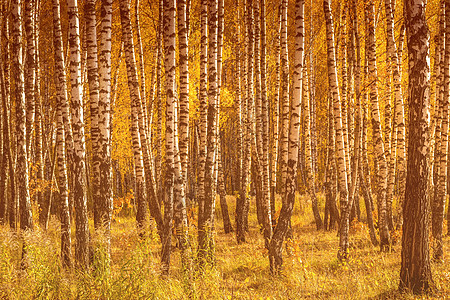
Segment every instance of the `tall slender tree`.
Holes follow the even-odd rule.
[[[41,88],[41,64],[39,48],[40,25],[39,21],[41,16],[40,12],[41,6],[39,1],[35,1],[35,13],[33,17],[35,25],[33,29],[35,38],[35,62],[36,66],[35,87],[34,99],[35,105],[35,141],[34,145],[35,149],[35,163],[37,168],[36,175],[37,183],[42,185],[44,178],[44,145],[43,138],[44,120],[42,106],[42,100],[40,88]],[[46,228],[45,224],[44,211],[45,203],[47,199],[44,196],[44,189],[38,189],[36,197],[36,201],[40,210],[39,217],[39,221],[41,228]]]
[[[429,198],[427,189],[428,171],[427,156],[428,152],[430,119],[429,106],[430,71],[429,62],[429,30],[427,24],[425,12],[427,2],[422,0],[405,0],[405,18],[407,37],[409,69],[408,97],[409,101],[409,129],[407,171],[405,198],[403,205],[403,213],[404,221],[403,225],[400,280],[399,289],[403,291],[410,291],[416,294],[431,291],[434,287],[431,271],[428,240],[429,236],[429,219],[428,215],[429,205]]]
[[[174,223],[176,230],[177,238],[179,242],[182,253],[182,261],[185,272],[189,273],[191,266],[189,249],[188,226],[186,207],[187,173],[188,165],[189,125],[189,76],[188,53],[188,6],[186,1],[178,1],[177,5],[178,15],[178,33],[180,53],[180,95],[177,105],[177,113],[174,118],[175,136],[174,146],[175,152],[175,161],[174,172],[175,176],[174,205]]]
[[[55,156],[58,167],[58,182],[60,201],[61,231],[61,249],[63,265],[68,267],[72,265],[71,242],[71,220],[69,210],[68,181],[67,170],[68,156],[67,143],[65,130],[64,117],[68,104],[67,95],[67,89],[65,69],[65,64],[63,54],[63,49],[61,23],[60,8],[60,4],[59,0],[53,0],[53,40],[54,50],[55,72],[54,78],[55,82],[57,103],[57,128]],[[47,208],[47,211],[43,209],[42,213],[47,215],[50,208]]]
[[[100,166],[99,170],[100,184],[100,195],[98,208],[100,213],[99,219],[106,232],[107,244],[108,253],[110,250],[110,230],[112,214],[113,197],[111,171],[112,173],[111,152],[111,48],[112,6],[112,0],[103,0],[101,8],[100,44],[99,51],[98,67],[99,77],[98,124],[98,133],[97,142],[99,146],[99,158]]]
[[[348,208],[348,185],[346,173],[347,169],[344,139],[342,128],[342,121],[340,95],[339,93],[336,68],[334,44],[334,37],[333,24],[331,12],[331,4],[329,0],[324,0],[323,4],[326,22],[327,44],[328,79],[330,92],[333,100],[333,114],[336,139],[337,164],[339,188],[339,197],[341,205],[341,216],[346,215],[346,211]],[[345,228],[349,226],[348,224],[349,220],[340,219],[340,241],[338,255],[338,259],[346,259],[348,255],[348,237],[344,235],[346,232]]]
[[[15,130],[17,142],[17,177],[20,214],[20,229],[25,230],[33,228],[31,205],[29,186],[29,181],[28,158],[26,146],[26,106],[24,86],[24,78],[22,50],[22,2],[18,0],[11,1],[11,32],[12,42],[11,46],[12,56],[12,61],[11,70],[13,75],[14,89],[14,96],[16,103],[16,130]]]
[[[379,215],[380,239],[380,249],[383,251],[389,250],[390,246],[390,237],[387,224],[386,215],[387,217],[386,206],[387,178],[387,163],[385,150],[381,127],[378,98],[377,77],[375,29],[375,8],[373,0],[367,0],[365,8],[367,26],[368,38],[367,42],[370,92],[371,112],[371,118],[373,139],[374,151],[379,167],[379,171],[377,175],[378,192],[377,199]]]
[[[450,37],[450,11],[450,1],[445,1],[445,35],[443,80],[442,85],[445,87],[441,98],[440,131],[439,144],[435,147],[439,147],[439,157],[435,158],[439,161],[438,178],[436,189],[437,192],[433,202],[432,217],[432,232],[433,236],[436,240],[436,247],[433,255],[436,260],[442,260],[443,256],[443,243],[442,236],[445,205],[447,190],[447,183],[448,145],[449,115],[450,80]]]
[[[198,200],[199,204],[198,215],[198,230],[201,230],[200,225],[202,224],[203,220],[205,201],[205,167],[207,151],[207,113],[208,105],[207,84],[208,80],[207,78],[208,38],[208,0],[201,0],[201,14],[200,18],[201,26],[200,57],[200,77],[199,90],[200,108],[199,131],[199,160],[198,169],[199,169],[197,185],[198,185]],[[199,244],[201,236],[200,232],[198,232]]]
[[[218,88],[217,69],[217,50],[218,0],[210,0],[208,7],[208,31],[209,35],[208,44],[208,99],[207,122],[207,153],[205,165],[205,196],[204,209],[202,218],[202,222],[199,227],[199,248],[198,257],[201,265],[207,262],[214,265],[214,217],[213,219],[215,198],[214,189],[214,178],[213,169],[215,156],[216,138],[217,114],[217,101],[218,97],[217,92]]]
[[[72,121],[74,145],[73,159],[74,167],[74,197],[76,228],[76,261],[81,268],[87,268],[89,264],[89,253],[88,249],[89,237],[88,217],[87,212],[86,177],[86,155],[84,113],[83,106],[81,76],[81,61],[80,36],[78,6],[77,0],[68,0],[69,31],[70,65],[71,93],[71,103]]]
[[[261,33],[261,62],[260,60],[261,68],[261,99],[262,105],[261,109],[262,127],[262,151],[261,156],[262,178],[263,214],[264,234],[266,242],[266,247],[268,248],[272,233],[272,216],[273,212],[271,208],[270,201],[271,196],[269,172],[269,98],[267,94],[267,81],[266,74],[267,76],[266,55],[266,1],[262,0],[261,3],[260,23]]]
[[[35,118],[35,97],[34,99],[35,90],[36,66],[35,57],[36,45],[35,47],[34,20],[33,15],[35,14],[34,9],[34,0],[30,1],[25,1],[24,10],[24,29],[26,44],[26,51],[24,59],[24,84],[26,107],[26,135],[27,155],[31,158],[32,134]]]
[[[85,12],[85,18],[87,58],[87,75],[89,87],[89,97],[91,121],[92,160],[92,191],[94,206],[94,225],[97,230],[101,225],[100,217],[101,213],[100,186],[101,186],[100,177],[100,146],[98,141],[99,137],[99,130],[98,126],[99,120],[99,110],[98,106],[99,98],[99,82],[97,44],[96,14],[95,9],[95,1],[91,0],[85,2],[84,10]]]
[[[305,136],[305,161],[306,183],[309,194],[311,198],[311,201],[313,213],[317,230],[321,230],[323,225],[319,210],[314,181],[315,181],[315,173],[313,169],[312,156],[312,144],[311,127],[311,123],[312,115],[310,109],[310,105],[311,97],[310,99],[308,76],[307,72],[305,67],[303,74],[303,83],[302,112],[304,115],[304,122],[303,133]]]
[[[301,94],[302,80],[301,74],[303,65],[304,24],[304,0],[297,0],[295,3],[295,38],[296,44],[294,56],[293,96],[290,111],[289,143],[288,168],[288,175],[286,178],[286,199],[283,203],[281,208],[280,215],[269,246],[269,260],[272,273],[279,274],[282,264],[282,246],[284,239],[287,234],[295,200],[295,185],[297,169],[297,164],[299,145],[300,121]],[[283,7],[286,9],[283,13],[287,15],[287,5]]]
[[[281,5],[282,12],[281,15],[281,30],[280,39],[281,51],[280,62],[281,72],[280,95],[280,131],[279,158],[280,178],[282,187],[286,181],[286,177],[288,156],[288,152],[289,112],[289,78],[288,55],[287,30],[287,10],[288,4],[287,0],[282,0]],[[283,194],[285,192],[279,191]]]

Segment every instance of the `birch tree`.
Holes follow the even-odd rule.
[[[279,165],[281,177],[280,178],[282,187],[286,181],[286,177],[288,156],[288,152],[289,112],[289,79],[288,56],[287,31],[287,7],[288,5],[287,0],[282,0],[281,5],[282,9],[281,20],[280,42],[281,46],[280,62],[281,72],[280,95],[281,106],[280,113],[281,128],[279,150]],[[281,191],[282,195],[285,192]]]
[[[267,72],[266,63],[266,1],[262,0],[261,3],[260,24],[261,32],[261,62],[260,60],[261,68],[261,106],[262,138],[262,151],[261,156],[262,178],[263,212],[264,235],[266,242],[267,249],[272,235],[272,216],[273,212],[271,208],[270,201],[271,196],[270,192],[269,165],[269,99],[267,95],[267,81],[266,76]]]
[[[129,2],[128,0],[122,0],[120,3],[120,9],[122,33],[122,38],[124,43],[125,55],[125,60],[127,68],[127,73],[128,87],[131,100],[131,134],[132,138],[135,173],[136,178],[135,195],[137,206],[137,211],[136,218],[141,235],[144,234],[142,230],[147,218],[147,203],[145,200],[147,196],[152,207],[150,211],[155,219],[160,234],[162,235],[163,221],[153,186],[148,149],[147,138],[144,125],[142,105],[138,80],[133,40],[133,36],[131,24]]]
[[[67,143],[65,130],[64,117],[68,104],[67,95],[67,87],[65,69],[65,63],[63,55],[62,32],[61,28],[60,7],[59,0],[53,0],[53,40],[54,50],[55,72],[54,79],[55,81],[57,105],[57,130],[55,155],[57,160],[58,170],[58,181],[61,209],[60,207],[61,225],[61,249],[63,265],[69,268],[72,264],[71,241],[71,220],[69,210],[68,181],[67,170],[68,152],[66,148],[68,144]],[[44,209],[41,214],[47,214]]]
[[[100,41],[97,72],[95,64],[96,49],[95,8],[94,1],[92,4],[90,13],[85,15],[91,16],[87,32],[92,31],[92,39],[88,39],[88,53],[91,45],[92,51],[92,55],[88,55],[88,66],[90,56],[94,56],[92,63],[92,81],[93,86],[90,94],[91,108],[93,99],[97,98],[97,115],[93,115],[91,110],[91,117],[97,120],[96,125],[97,134],[95,142],[96,146],[94,150],[94,139],[93,142],[93,149],[95,160],[93,161],[94,171],[98,173],[94,177],[94,182],[98,191],[94,193],[97,212],[97,220],[94,219],[98,229],[100,225],[106,232],[108,254],[110,251],[110,232],[112,213],[112,190],[111,140],[111,44],[112,0],[103,0],[101,8]],[[98,86],[98,95],[94,92],[97,86]],[[93,128],[93,122],[91,121],[91,131]],[[98,71],[98,79],[95,79]]]
[[[375,41],[375,29],[374,24],[375,10],[373,0],[367,0],[365,10],[366,15],[368,38],[367,42],[368,52],[369,80],[370,87],[371,117],[373,141],[375,155],[380,169],[377,175],[377,185],[379,183],[377,199],[379,214],[380,240],[380,248],[383,252],[389,250],[390,246],[390,239],[386,217],[387,214],[386,209],[387,173],[387,163],[383,138],[382,135],[378,98],[377,77],[377,73]]]
[[[409,82],[408,86],[409,112],[409,129],[407,171],[405,198],[403,205],[403,214],[404,218],[402,240],[401,263],[399,291],[410,291],[416,294],[433,291],[434,287],[431,271],[428,240],[429,236],[429,220],[428,216],[429,204],[429,199],[427,191],[428,170],[427,157],[429,142],[429,127],[430,123],[429,100],[430,79],[429,58],[429,32],[425,15],[426,1],[420,0],[405,0],[405,17],[408,52],[408,64]]]
[[[198,166],[199,170],[197,185],[198,185],[198,200],[199,204],[198,215],[198,230],[200,230],[200,225],[202,225],[204,212],[205,200],[205,167],[207,151],[207,112],[208,106],[207,83],[207,76],[208,38],[208,0],[201,0],[201,14],[200,18],[201,26],[200,57],[200,78],[199,89],[200,109],[199,132],[200,130],[199,139],[199,162]],[[198,231],[198,241],[200,245],[201,234]]]
[[[89,232],[87,210],[86,181],[86,170],[85,161],[86,152],[84,122],[84,118],[81,77],[81,65],[80,42],[79,24],[78,5],[77,0],[68,0],[69,29],[70,67],[71,93],[71,103],[72,121],[74,145],[73,159],[74,167],[74,197],[76,228],[76,258],[78,265],[82,268],[87,268],[89,264],[89,253],[88,249],[89,237]]]
[[[331,12],[331,4],[329,0],[324,0],[323,4],[326,24],[327,44],[328,79],[330,92],[333,100],[333,111],[334,125],[336,137],[336,143],[337,165],[339,188],[339,197],[341,205],[341,216],[346,215],[348,207],[348,195],[346,159],[343,131],[342,128],[342,122],[341,105],[337,77],[335,56],[334,43],[334,37],[333,24]],[[348,255],[348,240],[345,234],[346,230],[344,228],[348,227],[349,220],[340,219],[340,240],[338,256],[339,259],[347,259]]]
[[[31,159],[32,134],[35,118],[35,100],[34,96],[35,92],[36,65],[35,58],[35,53],[36,49],[35,44],[34,25],[35,27],[33,15],[35,14],[34,9],[34,0],[25,1],[24,10],[24,28],[26,44],[24,70],[24,86],[26,106],[26,144],[27,154]]]
[[[276,275],[280,272],[282,264],[282,246],[284,239],[287,234],[295,200],[295,186],[299,144],[301,94],[302,80],[301,76],[303,60],[304,26],[304,0],[297,0],[295,3],[295,37],[296,45],[294,55],[294,59],[293,96],[291,104],[289,135],[288,175],[286,178],[286,200],[283,202],[279,218],[269,246],[269,259],[271,272]],[[283,7],[286,9],[283,13],[287,15],[287,5]]]
[[[207,122],[207,152],[205,166],[205,198],[202,222],[199,227],[199,248],[198,257],[200,262],[200,266],[206,262],[214,264],[214,220],[213,216],[214,212],[215,194],[213,193],[214,187],[213,177],[214,179],[213,169],[215,156],[217,116],[217,101],[218,97],[217,92],[218,87],[217,70],[217,44],[218,6],[218,0],[210,0],[208,7],[208,59],[208,99]]]
[[[439,157],[435,157],[439,162],[438,174],[438,179],[436,188],[437,192],[433,202],[432,217],[432,232],[433,236],[436,240],[436,246],[433,255],[436,260],[442,260],[443,256],[443,245],[442,236],[445,205],[447,190],[447,185],[448,141],[449,113],[450,81],[450,37],[450,11],[450,1],[445,1],[445,35],[443,80],[441,84],[445,87],[441,99],[440,132],[439,144],[435,147],[439,147]]]
[[[311,123],[312,115],[310,109],[310,103],[311,99],[309,96],[309,88],[308,75],[305,68],[303,72],[302,107],[303,105],[302,111],[304,114],[304,123],[305,147],[305,165],[306,177],[307,181],[306,183],[309,194],[311,198],[312,209],[317,230],[321,230],[323,225],[321,217],[319,212],[317,199],[314,181],[315,181],[315,173],[313,168],[312,159],[312,144],[311,127]]]
[[[22,48],[22,4],[20,0],[15,0],[11,2],[11,39],[12,37],[11,49],[12,53],[11,58],[12,61],[11,70],[13,76],[14,92],[14,97],[16,101],[16,110],[15,114],[16,126],[15,130],[17,142],[17,166],[16,164],[20,215],[20,229],[25,230],[33,228],[30,193],[29,188],[29,179],[28,158],[26,146],[26,105],[24,87],[24,78]]]
[[[96,17],[95,10],[95,1],[90,0],[85,3],[86,38],[87,58],[87,73],[89,88],[89,96],[91,120],[92,161],[92,171],[93,175],[92,182],[92,190],[94,206],[94,225],[97,230],[101,226],[100,215],[102,215],[101,210],[101,197],[100,188],[101,184],[100,179],[100,159],[99,130],[98,126],[99,120],[99,110],[98,106],[99,98],[99,79],[98,66],[97,43]]]

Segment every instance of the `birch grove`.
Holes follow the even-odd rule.
[[[226,298],[282,297],[296,299],[329,295],[325,287],[333,286],[332,298],[401,297],[403,292],[444,297],[448,291],[445,278],[450,213],[448,195],[450,190],[449,161],[450,33],[450,0],[319,1],[289,0],[128,0],[42,1],[0,0],[0,209],[0,298],[35,298],[42,295],[52,298],[134,298],[138,295],[154,298],[213,298],[217,293]],[[399,291],[391,291],[393,281]]]

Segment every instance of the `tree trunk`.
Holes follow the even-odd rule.
[[[35,101],[34,97],[35,91],[36,66],[35,59],[35,50],[34,21],[33,15],[35,14],[34,9],[34,0],[25,1],[24,10],[24,30],[26,43],[26,47],[24,61],[24,84],[26,108],[26,145],[27,155],[30,159],[31,157],[32,133],[35,120]]]
[[[344,139],[342,127],[341,106],[338,85],[336,67],[334,45],[334,39],[333,24],[330,5],[331,5],[330,0],[324,0],[324,10],[326,22],[327,42],[328,74],[330,92],[332,96],[334,105],[334,110],[333,114],[336,137],[337,167],[338,173],[339,191],[341,207],[340,234],[340,242],[338,254],[338,258],[343,260],[347,259],[348,255],[345,232],[345,230],[342,230],[343,226],[349,226],[344,222],[349,222],[341,217],[346,215],[346,211],[348,208],[348,195],[346,161],[346,157]]]
[[[182,253],[182,259],[183,269],[186,275],[190,276],[191,264],[191,254],[186,250],[189,250],[188,223],[186,209],[187,176],[188,162],[189,130],[189,79],[188,56],[188,6],[185,0],[181,0],[177,2],[178,8],[178,33],[180,53],[180,94],[178,112],[179,110],[179,117],[175,119],[175,127],[178,138],[175,144],[176,157],[175,174],[176,178],[174,206],[174,221],[178,239]]]
[[[8,205],[10,206],[12,201],[8,201],[7,187],[8,177],[8,164],[10,160],[10,139],[9,141],[10,133],[9,128],[10,124],[9,120],[8,107],[9,97],[4,76],[4,58],[7,54],[7,43],[3,42],[3,36],[6,35],[7,27],[8,22],[4,10],[4,5],[2,2],[1,13],[1,19],[0,28],[4,34],[0,35],[0,47],[2,51],[0,55],[0,77],[1,103],[2,111],[1,113],[2,129],[1,133],[2,137],[2,147],[1,170],[5,171],[0,173],[0,224],[7,224],[8,218]],[[4,43],[6,47],[3,48]]]
[[[281,25],[281,7],[279,7],[278,20],[279,25],[278,30],[275,35],[275,60],[276,58],[275,67],[276,71],[275,80],[275,92],[274,99],[272,105],[272,110],[271,114],[273,117],[271,118],[272,122],[272,138],[270,164],[270,174],[271,178],[270,183],[271,184],[270,197],[271,212],[274,214],[275,212],[275,197],[276,193],[279,189],[277,187],[278,160],[279,138],[279,126],[280,120],[279,116],[280,108],[280,71],[281,49],[280,39]],[[274,216],[272,216],[272,225],[274,226],[276,223]]]
[[[218,165],[219,178],[218,179],[218,191],[220,199],[220,203],[222,215],[223,224],[224,228],[224,232],[228,234],[229,233],[233,232],[233,227],[232,227],[229,215],[227,202],[226,197],[226,193],[225,186],[223,169],[222,156],[222,152],[219,145],[218,151],[219,149],[218,157],[217,159],[219,160]]]
[[[429,56],[429,33],[425,13],[426,1],[418,0],[405,0],[405,17],[407,36],[409,71],[408,97],[409,101],[409,133],[406,187],[403,208],[404,221],[403,226],[400,279],[399,290],[412,292],[418,294],[431,291],[434,287],[431,271],[429,252],[429,216],[429,199],[427,191],[428,168],[427,159],[429,136]],[[445,1],[448,5],[450,1]]]
[[[63,266],[69,269],[72,265],[71,236],[71,223],[69,211],[68,185],[67,178],[67,171],[65,155],[65,148],[64,127],[62,115],[62,103],[67,100],[60,94],[58,97],[57,120],[57,134],[56,149],[55,149],[57,157],[58,173],[58,181],[60,205],[61,235],[61,257]],[[61,87],[61,79],[59,75],[56,79],[56,86]],[[59,74],[65,74],[59,71]]]
[[[22,21],[21,0],[15,0],[11,2],[11,27],[12,43],[11,47],[12,55],[12,60],[11,69],[13,77],[16,105],[16,131],[15,129],[17,144],[17,166],[16,164],[20,215],[20,230],[32,229],[33,225],[29,185],[29,178],[28,159],[26,145],[26,105],[24,87],[24,77],[22,53]]]
[[[389,251],[390,247],[390,239],[386,217],[386,203],[387,181],[387,176],[388,174],[384,143],[382,134],[379,110],[377,80],[377,75],[375,39],[375,29],[374,25],[375,11],[373,0],[367,0],[366,9],[365,11],[366,15],[368,38],[368,53],[369,75],[371,110],[371,115],[373,142],[375,155],[379,165],[379,172],[377,172],[377,180],[378,188],[377,199],[379,214],[380,242],[380,247],[381,251]]]
[[[439,160],[439,172],[436,190],[437,192],[433,202],[432,217],[432,233],[436,243],[433,256],[438,261],[443,259],[443,242],[442,237],[445,208],[445,204],[447,191],[446,187],[447,181],[448,136],[449,118],[449,107],[450,85],[450,32],[450,1],[446,0],[445,3],[445,32],[446,36],[445,40],[444,67],[443,82],[441,83],[444,87],[444,91],[441,100],[441,123],[439,145],[438,144],[440,157],[435,158]]]
[[[39,43],[40,26],[38,21],[40,17],[40,1],[35,1],[35,13],[33,17],[35,25],[33,29],[35,38],[35,65],[36,63],[35,90],[34,96],[35,108],[35,163],[37,167],[36,176],[38,184],[42,184],[44,179],[44,159],[43,138],[44,120],[42,108],[42,102],[40,89],[41,87],[40,68]],[[43,215],[46,200],[44,197],[44,192],[42,189],[38,189],[36,199],[38,205],[40,209],[39,218],[39,223],[42,228],[46,228]]]
[[[311,124],[311,120],[312,118],[310,109],[309,84],[308,80],[308,75],[305,68],[303,72],[303,95],[302,99],[303,109],[302,109],[305,117],[304,122],[304,126],[303,133],[305,137],[305,162],[306,180],[306,184],[309,194],[311,198],[312,209],[317,230],[321,230],[323,226],[322,220],[319,212],[317,199],[315,185],[315,173],[313,169],[312,158],[312,147]]]
[[[297,0],[295,3],[295,27],[296,45],[294,55],[294,88],[291,106],[289,137],[288,174],[286,181],[286,198],[283,202],[279,218],[269,246],[269,261],[272,274],[279,274],[282,266],[282,246],[285,237],[289,229],[289,226],[295,200],[295,185],[297,170],[297,165],[299,145],[300,124],[301,92],[302,80],[301,76],[303,60],[304,28],[304,0]],[[287,1],[283,1],[283,14],[287,16]]]
[[[207,117],[208,103],[207,86],[208,78],[207,80],[208,73],[207,68],[208,46],[208,0],[201,0],[201,23],[200,68],[200,84],[199,88],[200,110],[200,122],[199,126],[200,130],[199,139],[199,162],[198,167],[199,171],[197,184],[198,192],[198,242],[200,246],[200,238],[202,237],[202,233],[200,233],[200,227],[203,223],[204,210],[205,204],[205,167],[207,151]]]
[[[283,187],[286,181],[286,177],[288,156],[288,142],[289,120],[289,77],[288,54],[287,31],[287,0],[282,0],[281,4],[282,6],[280,38],[281,50],[280,60],[281,72],[280,94],[281,106],[280,112],[281,122],[281,129],[279,149],[279,165],[281,177],[280,178],[281,186]],[[278,191],[283,195],[284,195],[284,190]],[[287,200],[284,196],[282,201]]]
[[[156,73],[157,81],[156,85],[157,113],[156,147],[155,170],[155,175],[157,184],[156,191],[159,205],[163,198],[162,191],[163,187],[162,166],[161,168],[162,154],[162,104],[163,106],[162,97],[162,69],[163,47],[162,43],[163,35],[163,0],[159,0],[159,12],[158,33],[157,50]]]
[[[266,7],[265,0],[261,0],[261,5],[260,23],[261,33],[261,96],[262,108],[262,148],[261,159],[262,173],[263,213],[264,235],[267,249],[269,248],[269,244],[272,234],[272,215],[273,213],[270,201],[271,197],[269,173],[269,99],[267,93],[266,70]]]
[[[148,137],[150,137],[150,132],[148,127],[148,123],[149,113],[147,109],[147,104],[146,81],[144,60],[144,51],[142,45],[141,33],[140,26],[139,0],[135,1],[135,26],[137,43],[137,47],[136,47],[139,59],[138,58],[139,63],[140,83],[140,91],[142,111],[144,123],[144,129]],[[149,138],[150,142],[152,140]]]
[[[242,41],[240,39],[241,31],[241,27],[240,0],[237,0],[237,20],[238,18],[237,27],[237,37],[238,41],[236,43],[236,71],[239,77],[238,76],[236,91],[237,103],[239,110],[238,139],[239,137],[238,148],[238,154],[239,158],[237,179],[239,191],[239,194],[236,198],[236,208],[235,217],[237,242],[240,243],[245,242],[244,217],[243,210],[245,198],[244,188],[245,184],[244,175],[248,172],[244,169],[245,165],[244,162],[248,154],[246,151],[246,99],[242,94],[243,90],[245,95],[245,87],[246,79],[245,70],[246,72],[245,63],[245,54],[244,57],[244,62],[242,65],[241,46]]]
[[[63,55],[63,50],[59,0],[55,0],[53,3],[54,51],[55,69],[55,81],[57,104],[57,129],[55,151],[54,153],[58,168],[58,182],[60,202],[61,232],[61,249],[63,266],[69,267],[72,265],[71,240],[71,221],[69,209],[68,183],[67,168],[68,155],[67,146],[68,146],[66,138],[64,119],[64,112],[68,105],[67,100],[65,65]],[[42,211],[46,220],[50,210],[50,199],[47,208]],[[50,180],[53,180],[53,171],[54,161],[52,169]]]
[[[100,221],[105,231],[107,247],[108,257],[110,259],[111,246],[110,235],[113,204],[112,173],[111,150],[111,56],[111,50],[112,46],[111,42],[112,10],[112,0],[103,0],[101,10],[100,48],[98,72],[99,77],[98,124],[98,133],[99,157],[100,165],[99,169],[100,183],[100,196],[99,200],[100,216]]]
[[[208,99],[207,122],[207,152],[205,166],[205,198],[202,222],[199,226],[199,249],[198,256],[200,267],[204,267],[206,263],[214,265],[214,219],[213,220],[215,198],[214,189],[214,173],[213,173],[215,161],[216,132],[217,104],[217,90],[218,86],[217,71],[217,36],[218,14],[218,0],[210,0],[208,8],[208,31],[209,35],[208,54]]]
[[[91,123],[92,162],[91,164],[92,176],[92,191],[94,210],[94,226],[96,230],[101,228],[101,223],[100,216],[103,215],[101,204],[101,200],[100,188],[101,184],[100,179],[100,157],[99,132],[99,128],[98,123],[100,118],[99,111],[99,78],[97,54],[97,34],[96,25],[95,0],[88,0],[85,4],[85,18],[87,58],[87,76],[89,87],[89,96]]]
[[[76,228],[76,261],[81,268],[87,269],[89,264],[89,253],[88,249],[89,239],[89,232],[87,210],[86,183],[86,169],[85,162],[86,152],[83,111],[82,87],[81,80],[81,68],[80,41],[79,26],[78,5],[76,0],[68,0],[69,31],[70,65],[71,91],[71,105],[74,147],[73,159],[74,167],[74,197]]]

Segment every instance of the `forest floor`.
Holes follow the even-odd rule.
[[[180,253],[176,249],[172,255],[170,277],[160,277],[158,253],[161,247],[155,231],[143,240],[139,239],[133,218],[117,218],[112,226],[112,266],[110,272],[105,268],[101,245],[94,260],[95,271],[88,272],[66,271],[61,266],[59,258],[60,248],[58,222],[54,219],[45,233],[40,230],[24,234],[28,252],[28,268],[24,271],[20,267],[21,240],[5,227],[0,227],[0,299],[231,299],[415,299],[413,295],[397,293],[400,266],[401,239],[399,233],[394,233],[395,244],[391,253],[380,253],[378,248],[371,244],[366,226],[361,223],[352,223],[350,261],[341,264],[337,259],[338,239],[336,232],[317,231],[313,222],[310,204],[305,197],[298,197],[292,220],[294,239],[286,244],[289,254],[284,253],[284,266],[282,275],[274,277],[270,275],[267,254],[262,236],[258,230],[254,208],[250,212],[250,228],[246,243],[238,245],[234,234],[224,234],[220,212],[216,216],[216,257],[217,267],[190,281],[183,279],[180,264]],[[443,299],[450,296],[450,267],[447,254],[445,263],[432,263],[433,278],[439,290],[438,294],[417,299]],[[234,211],[234,199],[228,197],[230,213]],[[445,237],[445,255],[450,247],[450,237]],[[196,234],[193,226],[191,239],[196,249]],[[104,241],[97,237],[95,244],[104,245]],[[234,226],[234,213],[231,220]]]

